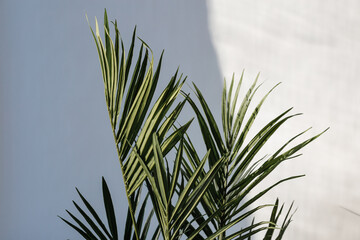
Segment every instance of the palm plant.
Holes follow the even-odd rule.
[[[249,239],[260,231],[265,231],[265,239],[273,239],[276,228],[280,229],[275,239],[281,239],[291,219],[291,206],[281,226],[276,225],[284,207],[279,207],[279,202],[251,207],[253,203],[274,187],[280,183],[301,176],[291,176],[275,183],[255,194],[253,189],[275,169],[283,161],[299,156],[298,151],[322,134],[314,136],[287,150],[283,150],[304,131],[288,141],[267,158],[257,160],[257,153],[274,133],[289,119],[299,114],[288,115],[290,108],[279,115],[263,127],[250,141],[246,143],[248,133],[264,101],[272,89],[263,98],[245,122],[245,117],[252,99],[257,90],[256,79],[238,108],[237,105],[243,74],[237,87],[233,76],[229,89],[224,85],[222,105],[222,134],[200,90],[194,85],[195,93],[200,104],[200,108],[190,96],[181,90],[186,79],[177,70],[161,94],[155,100],[155,91],[159,78],[162,62],[162,53],[156,68],[154,65],[153,53],[149,46],[139,38],[141,45],[136,59],[133,61],[136,37],[136,28],[126,57],[124,46],[119,34],[116,21],[112,23],[115,31],[115,41],[111,39],[108,17],[105,9],[104,20],[105,42],[101,39],[97,19],[95,31],[90,27],[97,48],[103,77],[106,103],[123,178],[128,206],[128,213],[124,229],[124,239],[160,239],[172,240],[184,238],[191,239]],[[78,191],[80,197],[86,208],[86,211],[75,202],[75,206],[84,220],[80,220],[68,211],[70,216],[78,225],[61,218],[86,239],[119,239],[114,208],[106,182],[103,178],[103,196],[108,228],[85,197]],[[186,103],[190,104],[197,118],[207,151],[201,158],[186,132],[192,120],[183,125],[177,126],[177,119]],[[273,206],[270,220],[254,222],[227,235],[228,230],[251,217],[260,209]],[[152,216],[156,216],[156,228],[150,228]],[[152,205],[152,211],[145,211],[149,200]],[[184,97],[182,101],[177,100],[180,93]],[[142,198],[141,193],[146,188],[146,196]],[[168,158],[175,158],[169,164]]]

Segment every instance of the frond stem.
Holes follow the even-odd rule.
[[[108,111],[111,125],[114,138],[116,146],[118,157],[120,163],[122,174],[123,179],[125,188],[126,194],[127,199],[131,217],[133,226],[134,228],[135,235],[137,240],[140,240],[138,229],[137,227],[135,218],[131,202],[130,197],[128,194],[128,187],[127,182],[125,178],[125,176],[123,164],[121,158],[121,156],[117,141],[115,129],[116,125],[115,127],[113,124],[112,118],[108,107]]]

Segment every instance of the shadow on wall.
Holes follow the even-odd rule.
[[[36,0],[29,3],[22,3],[19,10],[17,1],[2,1],[1,18],[10,24],[2,27],[9,33],[0,40],[1,54],[8,57],[6,61],[1,57],[1,86],[6,86],[6,91],[1,87],[1,135],[0,140],[1,152],[0,239],[58,239],[62,237],[79,237],[55,216],[62,213],[76,196],[74,189],[76,185],[97,206],[101,206],[102,202],[98,192],[93,191],[104,174],[109,182],[118,183],[120,171],[109,129],[103,93],[101,74],[95,46],[85,20],[86,12],[92,25],[96,15],[102,23],[103,10],[106,6],[110,19],[116,18],[125,44],[129,42],[134,25],[138,27],[138,34],[152,47],[157,59],[164,48],[165,50],[162,74],[160,78],[160,87],[164,87],[179,65],[181,72],[188,76],[188,84],[194,81],[203,92],[205,97],[214,110],[216,121],[220,120],[220,109],[222,77],[209,33],[206,1],[107,1],[91,4],[87,1],[63,1],[55,2]],[[189,109],[185,109],[184,121],[194,116]],[[114,189],[114,195],[123,196],[120,189]],[[185,85],[185,91],[192,91]]]

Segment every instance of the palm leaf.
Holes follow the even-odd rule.
[[[165,155],[175,146],[180,139],[180,135],[186,130],[186,126],[178,131],[171,133],[171,126],[176,120],[183,107],[184,103],[180,103],[174,110],[170,110],[184,82],[177,70],[162,93],[152,107],[150,104],[152,103],[159,78],[162,64],[163,55],[162,53],[156,68],[155,66],[152,51],[148,45],[140,39],[141,45],[137,59],[134,59],[135,44],[136,36],[136,27],[134,30],[129,50],[126,55],[124,46],[117,28],[117,22],[114,23],[115,45],[111,38],[110,33],[109,21],[105,10],[104,21],[105,45],[100,36],[97,20],[95,20],[95,34],[90,26],[97,48],[104,82],[105,96],[108,111],[125,185],[125,189],[128,200],[130,215],[133,227],[135,229],[136,239],[140,239],[140,234],[136,224],[135,215],[135,206],[131,199],[131,197],[143,183],[147,176],[136,155],[131,153],[131,149],[136,146],[139,154],[145,161],[150,170],[154,167],[155,163],[152,147],[152,133],[158,133],[160,143]],[[135,67],[131,68],[133,60],[136,62]],[[143,48],[147,49],[143,55]],[[112,226],[112,231],[115,231],[114,226]],[[167,115],[170,117],[165,121]],[[132,80],[128,80],[130,75]],[[150,50],[151,56],[148,55]]]
[[[287,115],[291,109],[286,110],[268,123],[244,146],[248,134],[260,110],[268,96],[278,84],[273,87],[260,101],[250,114],[246,122],[245,117],[249,111],[249,107],[252,100],[259,87],[256,85],[259,75],[256,78],[254,82],[246,94],[238,110],[236,110],[236,105],[238,101],[240,87],[243,77],[242,73],[238,86],[234,85],[234,77],[233,77],[228,90],[224,82],[222,102],[222,128],[219,128],[216,123],[209,107],[200,90],[194,84],[196,96],[201,106],[201,111],[197,106],[194,100],[187,95],[183,94],[193,109],[197,117],[205,145],[211,152],[209,156],[209,166],[212,166],[219,159],[224,159],[224,164],[221,170],[214,179],[211,187],[207,191],[201,201],[201,206],[208,216],[214,216],[216,223],[204,220],[204,218],[198,221],[206,222],[208,226],[203,228],[208,230],[203,232],[209,239],[214,238],[224,239],[230,222],[234,219],[238,219],[239,214],[247,207],[259,199],[274,187],[281,183],[301,176],[294,176],[283,179],[273,184],[256,194],[252,193],[254,188],[261,182],[281,163],[285,160],[300,156],[295,154],[304,147],[322,134],[323,132],[302,142],[286,151],[283,151],[292,141],[306,132],[306,130],[292,138],[287,142],[266,160],[258,161],[257,157],[258,153],[269,140],[286,121],[300,114]],[[185,151],[189,159],[190,165],[186,163],[183,164],[184,176],[188,178],[194,174],[194,170],[199,166],[199,159],[194,147],[187,137],[185,143]],[[211,227],[215,227],[216,233],[209,234]],[[221,135],[219,129],[224,130]],[[249,199],[244,202],[245,196]],[[253,197],[248,197],[251,192]],[[259,232],[254,230],[252,234]],[[252,236],[247,233],[247,237]],[[202,171],[202,178],[204,174]]]
[[[117,226],[116,222],[115,213],[114,209],[110,192],[106,182],[104,178],[102,178],[103,196],[104,204],[106,212],[106,214],[109,226],[110,232],[114,240],[118,240]]]
[[[157,217],[160,227],[164,239],[178,239],[184,229],[186,229],[188,223],[187,219],[193,210],[199,203],[210,184],[222,165],[222,160],[219,160],[217,164],[213,166],[197,184],[197,182],[203,167],[209,154],[206,155],[201,162],[198,168],[185,185],[179,187],[182,189],[179,192],[175,206],[172,206],[172,199],[174,196],[175,189],[174,185],[179,174],[180,170],[181,161],[183,161],[182,153],[183,151],[183,141],[180,141],[180,145],[177,149],[177,154],[173,171],[171,176],[168,175],[172,173],[165,168],[164,159],[157,135],[154,132],[153,137],[153,146],[155,165],[154,169],[150,170],[146,163],[137,152],[134,148],[134,152],[137,156],[147,176],[146,181],[152,201],[155,213]]]
[[[117,229],[115,212],[111,195],[107,184],[104,178],[102,178],[102,186],[104,206],[106,214],[106,218],[103,222],[100,218],[99,215],[78,189],[76,189],[87,210],[87,212],[74,201],[73,202],[76,208],[84,220],[78,219],[75,215],[68,211],[67,212],[76,224],[74,224],[67,220],[61,217],[60,218],[86,239],[97,239],[106,240],[108,239],[113,240],[118,239],[118,234]],[[153,211],[149,212],[145,219],[145,212],[149,195],[147,194],[143,200],[139,211],[136,211],[140,201],[140,189],[132,199],[132,204],[137,215],[136,219],[137,229],[138,229],[142,239],[146,239],[148,236],[151,220],[153,215]],[[128,210],[128,214],[124,234],[124,239],[136,238],[135,230],[132,228],[131,215]],[[105,226],[104,221],[108,226]]]
[[[82,235],[83,237],[86,236],[86,239],[97,239],[93,233],[94,232],[101,240],[105,239],[109,239],[114,240],[118,239],[115,214],[113,206],[110,192],[104,178],[102,178],[102,185],[104,206],[106,211],[107,219],[108,229],[100,218],[98,214],[91,205],[81,193],[78,189],[76,189],[79,195],[90,214],[89,214],[84,210],[74,201],[73,202],[76,208],[84,219],[84,222],[76,217],[71,212],[67,211],[70,216],[78,225],[77,226],[62,218],[60,218]],[[96,223],[92,220],[92,216],[95,219]],[[110,231],[107,230],[110,229]]]

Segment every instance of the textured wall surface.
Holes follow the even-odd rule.
[[[359,217],[344,209],[344,207],[360,214],[360,190],[359,186],[360,176],[360,146],[360,97],[358,93],[360,89],[360,18],[358,12],[360,5],[359,1],[288,1],[284,0],[272,1],[235,1],[226,2],[214,1],[209,2],[209,20],[212,37],[223,75],[229,79],[234,71],[239,76],[244,68],[246,79],[251,81],[260,70],[260,82],[264,81],[263,93],[277,82],[283,82],[270,97],[262,110],[262,119],[258,122],[260,126],[262,121],[271,117],[288,107],[294,106],[293,112],[303,112],[304,115],[287,123],[283,132],[268,145],[269,153],[272,146],[276,146],[292,135],[310,126],[314,127],[307,136],[317,133],[330,126],[330,130],[315,142],[303,151],[304,155],[297,159],[287,163],[270,177],[274,180],[294,174],[306,174],[305,178],[286,183],[268,196],[269,201],[277,195],[289,204],[293,199],[298,210],[294,217],[294,221],[287,233],[287,239],[360,239]]]
[[[230,78],[234,71],[238,77],[244,68],[246,87],[261,70],[260,82],[265,82],[261,89],[263,94],[279,81],[283,82],[267,101],[256,123],[258,127],[287,107],[295,106],[293,112],[305,112],[304,116],[293,120],[266,146],[269,151],[300,131],[313,126],[307,136],[318,133],[330,125],[331,130],[303,151],[304,156],[281,167],[264,186],[278,179],[295,174],[307,174],[305,178],[284,184],[268,195],[264,202],[273,202],[277,196],[288,205],[293,199],[298,210],[287,234],[287,239],[360,239],[359,217],[343,208],[360,213],[359,169],[360,101],[358,76],[360,72],[360,22],[358,1],[257,1],[154,1],[47,1],[43,0],[23,1],[0,1],[1,36],[0,41],[0,239],[10,240],[27,239],[77,239],[78,235],[58,219],[57,215],[66,215],[64,209],[74,210],[71,199],[77,199],[75,185],[101,209],[100,184],[101,175],[108,180],[115,202],[121,202],[122,183],[104,100],[102,80],[96,51],[85,17],[86,12],[92,24],[95,15],[101,21],[105,6],[111,18],[117,18],[123,38],[127,43],[134,25],[138,25],[138,33],[151,46],[158,57],[161,50],[165,48],[165,61],[160,85],[164,86],[177,67],[201,88],[218,115],[223,77]]]

